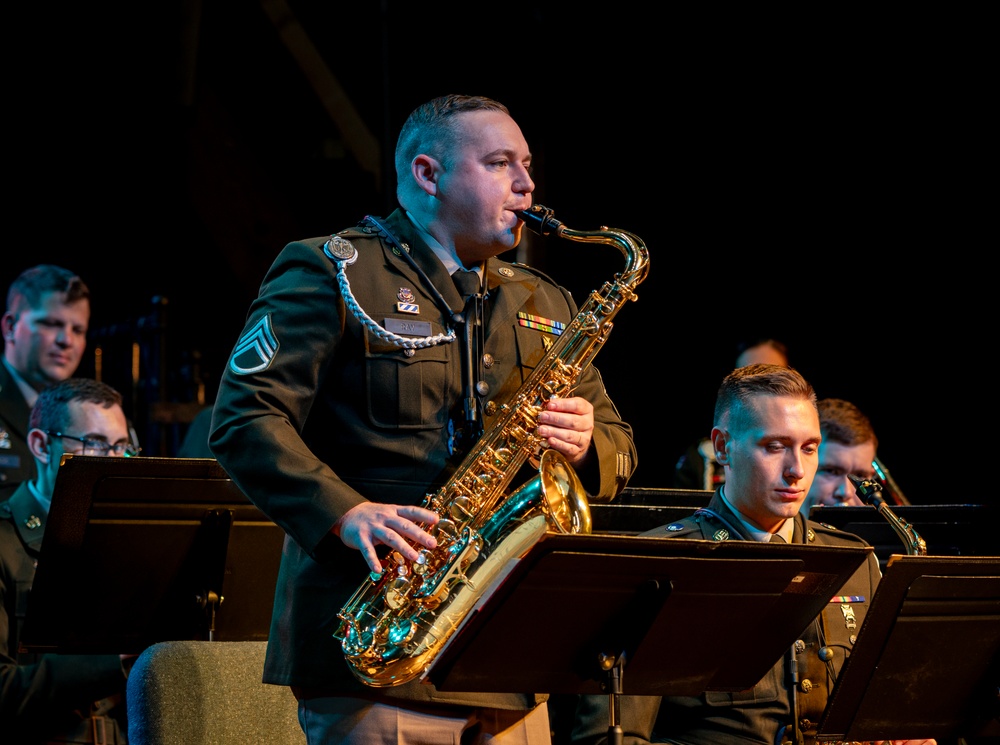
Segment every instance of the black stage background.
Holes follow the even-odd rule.
[[[536,153],[536,198],[572,229],[622,228],[642,236],[650,251],[650,276],[638,289],[638,302],[623,309],[596,364],[622,414],[635,428],[641,462],[632,486],[667,487],[677,455],[710,427],[715,388],[732,365],[737,338],[774,334],[790,344],[793,362],[823,395],[852,399],[870,415],[881,438],[880,456],[913,503],[983,501],[972,487],[993,459],[971,458],[972,445],[992,436],[992,386],[983,376],[994,321],[987,270],[979,266],[996,229],[980,227],[994,170],[985,168],[988,124],[979,19],[861,9],[725,12],[718,8],[648,11],[648,4],[626,2],[585,12],[577,4],[530,3],[504,8],[440,2],[423,14],[409,2],[189,1],[52,8],[22,4],[10,10],[7,107],[8,235],[0,261],[3,288],[27,265],[52,261],[78,270],[94,291],[91,345],[83,372],[94,371],[93,350],[102,349],[102,376],[128,393],[131,417],[145,423],[152,402],[188,403],[202,384],[208,400],[258,284],[278,249],[291,239],[329,233],[393,207],[391,160],[397,130],[411,107],[437,94],[459,92],[487,94],[508,103]],[[552,240],[530,242],[528,259],[574,291],[580,302],[623,266],[612,248]],[[355,109],[362,135],[346,135],[342,117]],[[141,364],[133,383],[133,343]]]

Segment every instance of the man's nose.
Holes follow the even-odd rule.
[[[57,343],[63,345],[67,346],[71,344],[73,333],[71,328],[67,326],[62,326],[59,330],[55,338]]]
[[[800,479],[804,477],[806,472],[804,457],[800,454],[796,453],[793,456],[788,468],[789,473],[797,479]]]

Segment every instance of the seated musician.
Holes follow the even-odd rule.
[[[799,509],[816,474],[821,435],[816,396],[812,386],[793,368],[770,364],[755,364],[734,370],[724,379],[718,393],[711,437],[716,457],[725,470],[725,484],[716,490],[706,510],[642,535],[669,538],[770,541],[833,546],[867,546],[861,538],[809,520]],[[795,643],[796,659],[789,652],[751,690],[740,692],[705,692],[697,696],[620,696],[619,722],[623,732],[623,745],[656,742],[696,745],[755,743],[759,745],[811,745],[816,742],[817,727],[836,679],[851,650],[881,575],[874,552]],[[579,698],[571,740],[576,745],[605,744],[609,731],[609,695],[586,695]],[[791,664],[797,665],[799,685],[792,685]],[[738,611],[731,616],[734,627],[740,623]],[[931,739],[894,742],[934,743]]]
[[[126,742],[125,696],[127,671],[136,655],[18,654],[19,637],[37,564],[59,466],[64,454],[123,457],[134,454],[120,393],[111,387],[92,379],[71,378],[43,390],[31,410],[27,442],[35,463],[35,479],[21,483],[7,501],[0,503],[0,743],[31,745],[38,743],[102,743],[120,745]],[[100,580],[95,580],[95,592],[100,592]]]

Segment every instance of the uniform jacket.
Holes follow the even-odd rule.
[[[26,483],[18,487],[9,500],[0,504],[0,742],[30,744],[48,742],[93,743],[91,715],[96,712],[106,727],[107,743],[125,743],[124,727],[112,717],[123,716],[126,680],[119,655],[18,654],[19,639],[44,533],[45,517]]]
[[[4,364],[0,361],[0,501],[9,497],[19,483],[33,479],[35,475],[34,459],[27,445],[27,437],[30,409],[19,388]]]
[[[347,694],[466,701],[462,694],[445,695],[417,682],[388,689],[368,689],[354,679],[333,636],[339,625],[337,613],[369,573],[361,555],[330,534],[334,521],[363,500],[418,505],[426,494],[437,489],[462,461],[463,452],[449,453],[455,430],[462,427],[462,355],[459,341],[404,351],[364,319],[420,337],[436,337],[449,331],[451,313],[463,307],[453,280],[399,209],[384,221],[426,274],[430,285],[407,263],[399,248],[368,227],[338,233],[358,250],[357,262],[345,268],[353,302],[339,289],[336,264],[323,252],[328,236],[292,243],[283,248],[264,280],[222,380],[214,408],[210,446],[217,459],[251,501],[286,531],[265,669],[265,682],[326,689]],[[490,390],[483,399],[487,431],[502,405],[521,387],[557,335],[541,328],[571,321],[577,310],[568,293],[524,266],[490,259],[485,270],[488,289],[484,376]],[[594,457],[579,476],[594,499],[610,500],[623,489],[636,462],[631,428],[621,420],[592,365],[582,375],[576,392],[595,405]],[[508,708],[531,707],[533,700],[518,696],[478,695],[474,700]],[[453,311],[435,303],[436,291]]]
[[[791,698],[785,659],[781,659],[751,690],[737,693],[712,691],[693,697],[621,696],[620,700],[624,745],[677,741],[692,745],[726,742],[776,744],[781,726],[790,724]],[[807,741],[814,736],[830,692],[856,639],[881,575],[876,555],[872,552],[796,643],[801,682],[796,693],[800,729]],[[642,534],[648,536],[713,540],[755,540],[716,491],[706,509],[695,512],[692,516]],[[603,742],[608,730],[608,696],[581,696],[572,741],[576,744]],[[869,545],[858,536],[809,520],[800,513],[795,516],[793,543],[832,546],[864,546]]]

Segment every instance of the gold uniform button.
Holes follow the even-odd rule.
[[[483,363],[486,368],[489,368],[493,366],[495,361],[493,356],[486,352],[483,356]]]
[[[495,415],[497,410],[497,404],[493,401],[488,401],[485,406],[485,413],[490,416]]]

